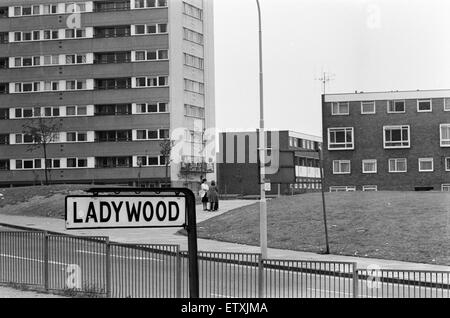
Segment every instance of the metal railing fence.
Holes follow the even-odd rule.
[[[55,291],[70,296],[137,298],[189,298],[189,283],[188,252],[180,250],[178,245],[123,244],[111,242],[108,237],[84,237],[48,234],[44,232],[0,232],[0,283],[30,286],[49,291]],[[356,269],[356,263],[272,259],[263,261],[260,254],[215,252],[198,252],[200,298],[347,298],[351,297],[374,298],[450,298],[450,271],[420,271],[377,269]]]

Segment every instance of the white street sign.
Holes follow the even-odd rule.
[[[130,228],[163,227],[183,227],[186,223],[186,206],[184,197],[166,197],[144,196],[68,196],[66,199],[66,229],[89,229],[112,228]]]

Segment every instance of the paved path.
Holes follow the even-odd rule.
[[[0,286],[0,298],[64,298],[61,296],[50,294],[46,294],[29,291],[16,290],[16,289],[5,287]]]
[[[187,249],[187,238],[176,233],[179,229],[130,229],[66,231],[65,228],[64,220],[59,219],[17,216],[11,215],[0,215],[0,223],[31,227],[51,231],[76,235],[84,235],[107,236],[113,241],[125,243],[158,244],[173,244],[180,245],[181,249]],[[370,266],[377,265],[382,268],[391,269],[416,270],[450,271],[450,266],[443,266],[387,260],[355,257],[335,255],[323,255],[307,252],[302,252],[278,249],[268,249],[268,257],[272,259],[305,260],[328,261],[356,262],[359,269],[366,269]],[[259,247],[232,243],[221,242],[203,239],[198,239],[198,246],[200,251],[238,252],[249,253],[259,253]],[[239,200],[221,201],[221,210],[217,213],[202,211],[202,206],[197,206],[197,219],[199,223],[210,218],[243,206],[255,203],[257,201]]]

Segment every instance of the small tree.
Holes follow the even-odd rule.
[[[174,146],[174,141],[173,141],[169,139],[164,139],[160,144],[161,149],[160,152],[164,159],[165,165],[165,177],[170,183],[169,171],[169,167],[172,160],[170,159],[172,150]]]
[[[47,164],[47,152],[48,146],[51,142],[55,142],[61,127],[61,123],[56,121],[52,118],[38,118],[36,119],[30,119],[27,123],[23,125],[23,133],[26,135],[31,136],[33,143],[29,145],[27,151],[33,151],[36,149],[42,149],[44,158],[45,185],[49,185],[49,168]]]

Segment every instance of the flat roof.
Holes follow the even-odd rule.
[[[287,132],[290,137],[297,137],[295,138],[305,139],[313,141],[322,142],[322,137],[314,135],[302,133],[294,131],[288,130],[270,129],[266,129],[266,131],[273,132]],[[228,129],[226,130],[222,130],[218,132],[221,133],[256,133],[256,129],[246,129],[242,130],[242,129],[238,130],[232,129]]]
[[[438,89],[434,90],[420,90],[398,91],[372,92],[339,93],[337,94],[325,94],[325,102],[333,102],[356,101],[367,101],[380,100],[403,99],[410,99],[443,98],[450,97],[450,89]]]

